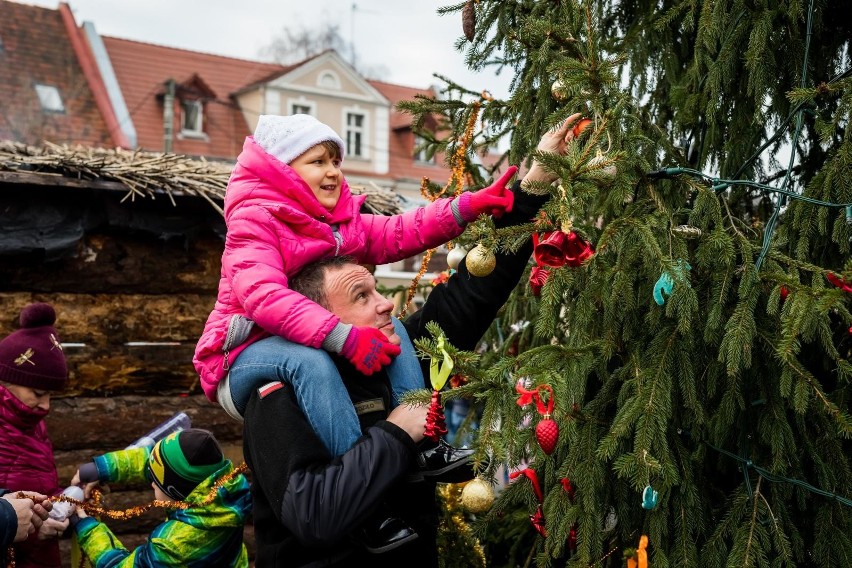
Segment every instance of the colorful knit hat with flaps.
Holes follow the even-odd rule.
[[[148,458],[146,472],[148,476],[162,491],[174,500],[184,500],[196,488],[198,484],[209,477],[225,465],[226,461],[218,443],[212,434],[206,430],[192,428],[170,434],[155,444]]]
[[[0,342],[0,381],[11,383],[39,390],[58,391],[64,388],[68,378],[68,370],[65,357],[57,332],[53,326],[56,320],[56,312],[49,303],[34,303],[25,307],[20,314],[20,329],[12,333]]]
[[[264,150],[282,162],[288,164],[313,147],[327,140],[336,143],[340,150],[341,161],[345,153],[345,146],[343,141],[333,129],[310,115],[300,114],[296,114],[288,116],[268,115],[261,115],[253,137],[256,143]]]

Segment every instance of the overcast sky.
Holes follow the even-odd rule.
[[[453,4],[455,0],[311,0],[304,1],[285,0],[67,0],[78,24],[91,20],[99,34],[169,46],[254,60],[264,60],[260,52],[289,25],[293,29],[317,29],[325,22],[337,25],[346,41],[353,41],[360,65],[385,71],[377,78],[392,83],[423,88],[438,82],[433,76],[436,71],[473,90],[489,89],[496,97],[506,96],[510,79],[505,73],[496,78],[493,72],[474,74],[465,68],[462,53],[454,49],[455,41],[463,35],[460,13],[438,16],[436,8]],[[23,2],[56,9],[59,0],[23,0]]]

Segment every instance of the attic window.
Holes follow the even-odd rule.
[[[185,99],[180,101],[181,111],[181,134],[188,137],[204,137],[203,126],[203,103],[199,100],[187,100]]]
[[[43,111],[55,113],[65,113],[65,108],[59,91],[57,87],[42,84],[36,84],[35,89]]]
[[[318,76],[317,82],[318,86],[327,89],[340,90],[340,81],[336,74],[329,71],[325,71]]]

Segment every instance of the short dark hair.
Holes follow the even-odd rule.
[[[307,265],[289,280],[290,289],[302,295],[327,309],[328,305],[325,287],[325,276],[329,270],[339,269],[347,265],[359,265],[353,256],[345,255],[325,258]]]
[[[336,160],[342,160],[342,157],[340,147],[337,143],[331,140],[326,140],[318,144],[324,147],[327,151],[331,159]]]

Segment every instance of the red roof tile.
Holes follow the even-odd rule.
[[[179,83],[191,82],[195,78],[217,95],[216,100],[207,102],[204,113],[204,130],[209,133],[209,141],[173,138],[172,151],[176,153],[231,160],[235,159],[242,147],[243,139],[251,133],[231,94],[264,77],[285,72],[289,67],[185,50],[146,43],[103,36],[103,40],[136,130],[138,147],[151,151],[162,151],[164,147],[163,108],[162,99],[157,97],[168,79],[173,79]],[[175,122],[177,132],[179,125],[177,116]]]
[[[3,109],[0,113],[0,139],[9,139],[39,146],[44,141],[102,147],[111,147],[111,139],[104,120],[98,108],[65,29],[60,11],[0,0],[0,99]],[[61,113],[43,111],[34,88],[36,84],[56,87],[60,93],[65,110]]]
[[[442,185],[449,181],[451,172],[444,164],[444,154],[438,154],[434,163],[430,164],[414,161],[413,156],[415,144],[415,136],[412,130],[412,115],[396,110],[396,103],[405,100],[413,100],[417,94],[431,96],[435,94],[430,88],[420,89],[373,80],[368,80],[370,84],[391,102],[389,152],[389,176],[396,178],[401,177],[418,180],[427,177],[435,183]]]

